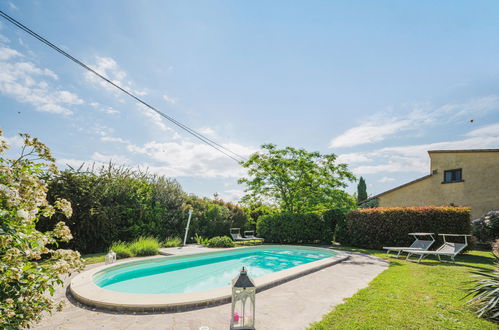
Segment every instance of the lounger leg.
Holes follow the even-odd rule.
[[[400,250],[396,256],[397,260],[398,259],[402,251]]]
[[[440,262],[442,261],[440,257],[440,255],[437,255],[438,258]]]
[[[411,253],[408,253],[406,257],[406,261],[410,261],[409,257],[411,256]]]
[[[425,255],[421,254],[418,260],[418,263],[420,263],[422,259]]]

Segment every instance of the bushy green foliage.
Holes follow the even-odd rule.
[[[227,248],[234,247],[235,245],[231,238],[227,236],[217,236],[208,240],[207,245],[207,247],[212,248]]]
[[[182,241],[180,237],[167,237],[165,240],[165,242],[163,244],[164,247],[178,247],[182,245]]]
[[[321,216],[314,213],[299,214],[295,213],[283,213],[279,214],[267,215],[259,218],[257,225],[257,230],[258,236],[264,238],[266,242],[283,243],[293,244],[296,243],[306,243],[331,242],[333,238],[333,233],[329,223],[330,217],[327,223]]]
[[[65,220],[71,217],[72,210],[71,205],[66,199],[55,199],[50,204],[46,197],[47,187],[47,179],[58,173],[55,162],[48,148],[37,139],[25,134],[20,134],[23,144],[20,157],[16,159],[3,158],[4,154],[8,148],[0,129],[0,329],[8,329],[29,328],[32,322],[40,319],[44,313],[59,309],[62,305],[56,305],[51,296],[57,286],[63,284],[62,278],[65,274],[83,269],[83,264],[78,252],[58,248],[58,242],[66,242],[72,239],[71,232],[63,221],[58,221],[45,231],[39,231],[35,227],[41,216],[49,218],[57,212],[59,220]]]
[[[470,226],[470,209],[463,207],[439,207],[429,206],[427,207],[411,207],[360,209],[354,210],[347,214],[347,219],[345,231],[341,238],[340,242],[350,244],[357,247],[379,249],[385,246],[407,246],[414,240],[407,234],[413,232],[449,233],[460,234],[469,234],[471,229]]]
[[[208,237],[223,236],[229,234],[231,228],[235,227],[240,228],[246,228],[250,225],[248,211],[235,204],[225,202],[217,199],[211,200],[206,198],[202,199],[190,195],[187,203],[193,210],[189,232],[204,237]]]
[[[123,241],[114,242],[108,250],[116,253],[118,259],[134,257],[157,255],[161,246],[159,241],[153,237],[140,237],[131,242],[121,242]]]
[[[475,278],[477,279],[473,288],[468,289],[468,296],[472,296],[472,299],[467,302],[477,307],[476,313],[481,317],[487,318],[495,322],[499,322],[499,240],[496,240],[492,254],[495,260],[495,269],[482,271],[473,272]]]
[[[379,198],[372,198],[367,201],[359,205],[359,208],[375,208],[379,207]]]
[[[208,238],[204,238],[204,237],[197,234],[195,236],[195,240],[197,244],[201,245],[205,245],[205,246],[207,245],[209,240]]]
[[[134,256],[149,256],[158,254],[161,246],[160,242],[156,238],[152,237],[140,237],[135,240],[129,245],[130,249]]]
[[[74,234],[75,239],[69,246],[84,253],[103,252],[113,241],[131,241],[141,236],[151,236],[166,237],[172,235],[178,235],[182,229],[186,218],[183,209],[186,196],[176,181],[134,170],[109,164],[109,166],[94,170],[71,169],[64,171],[52,180],[49,187],[49,198],[54,199],[63,196],[75,205],[73,215],[68,224]],[[55,219],[45,219],[40,223],[41,227],[50,226]]]
[[[490,244],[499,238],[499,211],[491,211],[484,216],[478,219],[472,221],[472,233],[477,239],[479,243],[484,244]]]
[[[336,163],[336,154],[322,154],[318,152],[309,152],[304,149],[297,149],[290,147],[279,149],[274,144],[266,144],[261,146],[261,151],[252,154],[248,160],[241,165],[247,169],[248,177],[241,178],[238,182],[246,185],[246,194],[241,201],[250,204],[261,202],[269,202],[277,206],[281,211],[291,213],[322,212],[331,208],[342,208],[346,207],[353,208],[357,202],[343,190],[346,186],[348,181],[352,181],[356,178],[348,169],[346,164]]]
[[[133,256],[133,254],[128,243],[119,241],[112,243],[112,244],[109,250],[115,252],[118,259],[128,258]]]
[[[341,227],[343,229],[344,225],[346,222],[346,214],[344,210],[338,209],[332,209],[324,212],[322,216],[325,223],[326,230],[325,234],[326,240],[329,236],[332,239],[334,239],[337,229]]]
[[[53,178],[49,186],[49,200],[55,200],[60,197],[68,199],[74,205],[73,216],[67,223],[75,238],[68,246],[84,253],[103,252],[112,242],[123,241],[129,242],[140,237],[182,237],[185,229],[188,207],[194,210],[191,221],[190,233],[210,237],[228,234],[231,227],[247,228],[250,218],[247,211],[240,206],[217,199],[213,200],[186,195],[176,181],[137,170],[111,165],[97,169],[70,169]],[[61,218],[57,216],[52,219],[42,219],[37,227],[43,230],[50,228]]]

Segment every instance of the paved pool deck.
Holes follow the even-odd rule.
[[[377,257],[347,252],[350,258],[340,263],[290,281],[257,294],[256,299],[256,329],[305,329],[310,323],[321,320],[322,316],[364,287],[373,279],[388,267],[388,262]],[[92,308],[81,304],[73,299],[66,290],[71,278],[65,280],[66,286],[57,290],[54,299],[65,301],[66,305],[62,312],[56,312],[51,316],[47,315],[41,322],[35,325],[33,329],[189,329],[196,330],[205,325],[211,329],[228,329],[228,321],[230,313],[230,304],[225,304],[213,307],[174,313],[150,313],[116,312]],[[163,254],[177,255],[182,254],[200,253],[215,250],[193,246],[189,246],[181,249],[177,248],[161,249]],[[87,266],[87,270],[103,265],[100,263]]]

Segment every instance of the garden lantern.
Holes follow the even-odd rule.
[[[105,263],[107,264],[111,264],[115,262],[116,260],[116,253],[112,251],[111,251],[106,255],[105,259]]]
[[[247,274],[245,267],[243,267],[239,275],[233,280],[232,291],[232,299],[231,316],[230,329],[255,329],[255,302],[256,288],[253,281],[251,279]]]

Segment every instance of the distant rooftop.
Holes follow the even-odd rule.
[[[499,149],[468,149],[466,150],[429,150],[428,153],[453,153],[472,152],[499,152]]]

